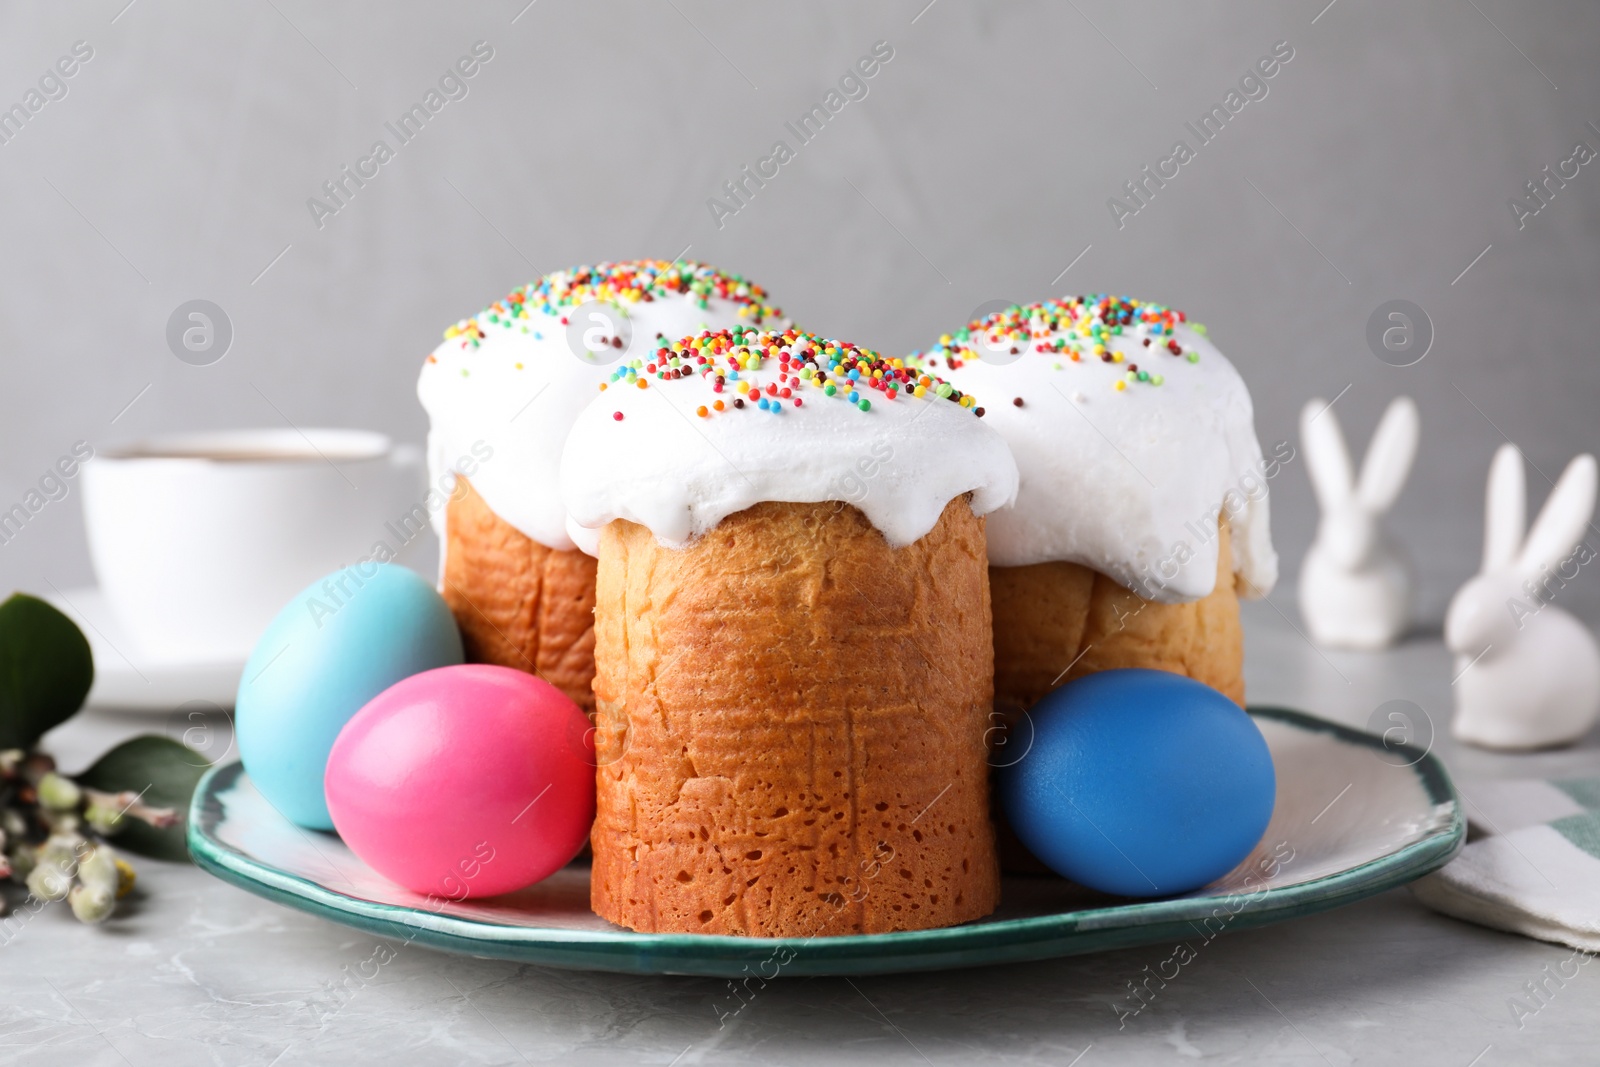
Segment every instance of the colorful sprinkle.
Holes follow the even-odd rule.
[[[1107,294],[1061,297],[1026,306],[1015,305],[970,323],[951,334],[942,335],[933,347],[906,358],[909,365],[927,367],[945,366],[953,370],[990,353],[1033,353],[1053,357],[1052,367],[1059,372],[1069,363],[1094,362],[1125,364],[1128,374],[1113,381],[1113,389],[1125,392],[1130,382],[1161,385],[1165,377],[1128,361],[1123,346],[1135,343],[1197,364],[1201,355],[1192,348],[1180,343],[1175,335],[1178,325],[1187,325],[1203,337],[1206,332],[1202,325],[1189,323],[1186,314],[1157,304]],[[1021,397],[1012,402],[1022,407]]]
[[[700,263],[639,260],[602,263],[553,272],[508,294],[472,318],[463,320],[444,330],[444,339],[462,338],[462,347],[476,347],[492,328],[527,331],[527,321],[538,313],[558,318],[563,326],[569,324],[562,312],[593,300],[608,301],[623,305],[645,304],[672,295],[682,295],[704,310],[714,298],[738,304],[738,315],[757,326],[783,318],[781,310],[767,303],[768,293],[754,282]],[[613,338],[614,347],[622,347],[621,338]],[[543,340],[542,332],[533,333],[535,340]]]
[[[787,399],[796,408],[803,406],[803,391],[815,390],[825,397],[838,397],[862,412],[871,412],[873,404],[867,390],[878,390],[886,404],[905,394],[924,398],[929,392],[976,412],[975,399],[902,359],[887,359],[868,349],[790,329],[781,332],[742,327],[703,332],[657,348],[648,363],[637,359],[613,369],[609,381],[645,387],[651,374],[666,381],[697,375],[715,397],[730,380],[740,395],[732,399],[733,410],[744,409],[746,398],[759,410],[780,414]],[[697,416],[705,419],[728,409],[723,400],[708,398],[710,405],[698,404],[692,409]]]

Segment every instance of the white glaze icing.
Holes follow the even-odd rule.
[[[1199,329],[1177,321],[1159,333],[1137,320],[1120,335],[1105,337],[1108,353],[1124,352],[1122,362],[1103,362],[1079,327],[1065,321],[1059,301],[1026,308],[1026,336],[1009,332],[1023,317],[1001,312],[933,348],[920,358],[961,388],[983,399],[988,422],[1011,445],[1021,473],[1017,504],[990,517],[988,528],[990,561],[1003,567],[1068,560],[1104,573],[1148,598],[1169,603],[1197,599],[1213,591],[1217,567],[1219,510],[1229,520],[1234,566],[1246,595],[1265,595],[1277,579],[1277,561],[1270,539],[1266,482],[1285,455],[1266,461],[1254,433],[1251,399],[1238,373]],[[1036,350],[1065,340],[1082,351],[1078,362],[1068,352]],[[1130,365],[1164,381],[1128,380]],[[1174,339],[1184,354],[1175,356],[1164,345]]]
[[[801,502],[844,501],[857,506],[895,548],[927,535],[950,500],[970,491],[973,512],[984,516],[1015,497],[1018,471],[1005,442],[967,407],[931,392],[921,398],[902,391],[896,397],[856,384],[854,390],[871,404],[863,411],[841,389],[831,397],[813,378],[789,377],[779,359],[769,355],[758,367],[730,374],[722,392],[713,391],[715,374],[687,359],[694,372],[671,381],[654,378],[646,366],[638,372],[647,389],[625,379],[615,382],[579,416],[569,437],[560,480],[573,534],[591,553],[600,528],[616,518],[641,523],[668,547],[681,547],[735,513],[762,501]],[[772,385],[793,395],[771,397],[774,410],[762,410],[737,388],[742,380],[763,391]],[[816,341],[806,337],[788,348],[804,354]],[[727,352],[713,359],[713,366],[727,373]],[[762,344],[783,342],[762,334]],[[817,356],[824,371],[829,359]],[[720,399],[727,410],[713,410]]]
[[[674,340],[701,330],[763,323],[788,325],[780,313],[764,304],[765,293],[757,286],[701,265],[642,261],[559,271],[517,291],[521,304],[506,298],[451,330],[425,363],[418,382],[418,396],[429,415],[428,456],[431,484],[449,486],[462,457],[492,453],[465,473],[493,512],[529,538],[554,549],[576,548],[568,533],[558,482],[561,453],[574,420],[619,363],[654,348],[658,334]],[[562,317],[586,301],[599,298],[614,300],[627,314],[633,339],[617,363],[600,365],[573,352]],[[445,507],[430,510],[442,546],[447,545]],[[620,289],[606,280],[641,273],[647,285]],[[677,290],[687,280],[689,292]]]

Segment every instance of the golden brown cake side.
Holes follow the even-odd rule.
[[[460,626],[467,660],[516,668],[533,673],[559,688],[587,712],[593,713],[595,559],[575,550],[555,550],[525,536],[492,511],[464,476],[448,505],[443,595]]]
[[[853,506],[765,502],[731,516],[682,551],[661,547],[646,528],[620,520],[601,531],[596,642],[598,792],[591,901],[600,916],[636,930],[799,937],[947,926],[987,915],[998,903],[999,879],[989,812],[985,733],[992,696],[992,642],[983,521],[958,497],[927,536],[897,551]]]
[[[1242,705],[1244,699],[1242,635],[1227,524],[1220,525],[1217,580],[1212,594],[1191,603],[1165,604],[1142,598],[1110,578],[1078,564],[1054,562],[1018,567],[991,567],[990,574],[994,615],[996,708],[1005,715],[1030,707],[1053,688],[1087,674],[1110,669],[1137,667],[1164,670],[1189,676],[1215,688]]]

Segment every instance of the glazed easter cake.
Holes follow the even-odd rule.
[[[569,536],[556,481],[563,447],[574,418],[596,395],[616,362],[701,329],[786,323],[759,285],[700,264],[640,259],[558,271],[520,288],[475,315],[452,326],[425,363],[416,388],[430,419],[428,457],[432,484],[455,477],[448,505],[430,513],[441,542],[440,589],[461,627],[468,660],[512,667],[537,674],[556,685],[584,709],[592,712],[594,559],[576,548]]]
[[[1016,504],[989,519],[989,551],[995,637],[996,707],[1009,715],[1029,707],[1056,686],[1093,672],[1134,666],[1185,674],[1244,702],[1238,596],[1263,597],[1276,581],[1277,563],[1270,539],[1266,482],[1291,451],[1265,459],[1254,432],[1251,398],[1238,372],[1184,312],[1124,297],[1092,295],[1011,307],[965,326],[915,358],[988,401],[988,422],[1011,445],[1022,477]]]
[[[984,517],[1013,500],[1017,468],[1004,441],[975,416],[973,399],[933,376],[852,345],[804,334],[734,329],[689,336],[612,370],[606,390],[574,421],[560,479],[574,542],[598,554],[595,643],[598,781],[590,897],[597,914],[634,930],[801,937],[939,927],[978,918],[998,904],[999,877],[990,812],[985,736],[991,707],[993,651]]]
[[[467,660],[520,669],[551,682],[592,717],[595,775],[590,902],[600,916],[637,931],[801,937],[942,927],[983,917],[998,905],[1000,863],[989,781],[996,720],[1012,722],[1059,686],[1089,674],[1133,666],[1186,675],[1243,704],[1239,597],[1264,595],[1276,579],[1264,487],[1285,455],[1266,461],[1253,431],[1251,398],[1234,368],[1183,313],[1122,297],[1076,297],[1005,309],[901,360],[791,328],[757,285],[701,265],[640,261],[558,271],[454,326],[426,363],[417,390],[430,415],[429,458],[434,477],[454,472],[457,485],[441,515],[440,590],[461,628]],[[603,317],[599,347],[576,344],[596,301],[627,316],[624,329]],[[1034,870],[1032,858],[1007,845],[1007,863]]]

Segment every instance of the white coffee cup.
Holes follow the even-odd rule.
[[[406,513],[423,495],[420,449],[394,446],[385,435],[349,429],[267,429],[168,435],[101,452],[83,468],[83,504],[91,559],[103,596],[141,652],[152,658],[194,661],[244,656],[284,604],[319,577],[370,554],[380,540],[396,552],[403,547],[388,520]],[[421,533],[407,528],[407,541]]]

